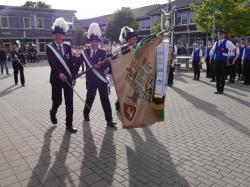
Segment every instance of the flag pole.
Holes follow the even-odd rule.
[[[118,54],[112,56],[104,60],[99,62],[98,64],[100,65],[110,62],[108,61],[116,58],[122,54],[124,54],[122,53],[126,51],[129,49],[125,49],[122,51],[118,52]],[[155,37],[163,34],[167,32],[169,33],[172,30],[170,29],[168,30],[163,30],[157,33],[156,33],[151,36],[151,35],[148,35],[141,40],[141,42],[144,38],[148,37],[150,38],[146,38],[148,39],[145,41],[147,41],[154,38]],[[95,67],[93,66],[92,68],[88,68],[88,69],[79,73],[76,77],[76,79],[82,76],[88,72],[94,69]],[[138,46],[138,44],[134,44],[136,45],[130,46],[130,50],[131,49],[136,46]],[[145,42],[144,40],[143,44]],[[148,36],[150,36],[152,37],[150,37]]]

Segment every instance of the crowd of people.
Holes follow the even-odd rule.
[[[16,41],[14,42],[13,41],[10,47],[4,45],[0,43],[0,58],[1,74],[3,75],[5,68],[6,74],[7,75],[9,75],[8,64],[10,62],[12,62],[11,55],[12,50],[13,52],[13,45],[14,43],[16,44],[20,54],[21,52],[23,56],[24,65],[26,61],[29,63],[34,63],[39,62],[38,52],[36,47],[33,43],[29,43],[26,47],[21,47],[21,45],[19,41]]]
[[[216,90],[217,88],[216,94],[223,94],[224,90],[225,80],[229,79],[228,83],[235,83],[235,80],[242,81],[244,85],[250,85],[250,41],[250,37],[243,38],[239,41],[230,41],[225,38],[226,32],[222,30],[218,32],[218,40],[214,43],[210,40],[208,40],[207,45],[205,49],[205,56],[204,54],[206,65],[206,77],[211,78],[211,82],[216,82]],[[201,68],[203,54],[202,49],[198,42],[194,44],[194,48],[192,54],[192,62],[194,73],[194,80],[199,80],[200,76],[200,66]]]
[[[72,47],[67,43],[63,42],[64,36],[68,29],[67,22],[62,18],[58,18],[53,25],[53,32],[54,42],[48,44],[46,50],[49,64],[51,68],[50,82],[52,87],[52,107],[50,111],[50,119],[53,124],[57,124],[56,114],[58,109],[62,102],[62,90],[64,94],[66,109],[66,129],[73,133],[77,132],[73,125],[73,88],[81,66],[82,71],[87,70],[86,75],[86,86],[87,92],[85,106],[83,112],[84,121],[90,121],[90,112],[97,92],[98,90],[100,96],[102,107],[104,111],[107,126],[114,128],[116,124],[113,120],[108,91],[108,81],[106,77],[107,70],[112,71],[108,63],[105,62],[108,57],[117,58],[118,53],[125,54],[129,52],[137,44],[137,36],[133,29],[126,26],[122,28],[119,40],[121,41],[121,46],[114,42],[105,46],[101,46],[101,38],[102,34],[98,24],[94,23],[90,25],[87,36],[89,41],[88,45],[81,47]],[[211,78],[211,82],[216,82],[216,90],[215,94],[223,94],[224,90],[225,80],[229,77],[229,83],[234,83],[236,79],[243,81],[245,85],[250,85],[250,36],[245,40],[243,37],[239,43],[225,39],[226,32],[222,30],[218,32],[218,40],[214,43],[209,39],[205,49],[205,54],[203,55],[203,44],[199,41],[193,44],[192,61],[194,72],[194,80],[199,81],[200,77],[200,72],[203,56],[204,56],[206,64],[206,77]],[[20,79],[22,86],[25,86],[24,68],[25,62],[25,54],[17,41],[12,43],[11,50],[6,49],[2,45],[0,48],[0,54],[1,74],[6,67],[6,74],[9,75],[7,64],[8,60],[12,62],[14,73],[15,86],[18,84],[18,74],[20,74]],[[171,63],[169,73],[168,85],[172,86],[173,82],[174,68],[174,59],[180,50],[174,45],[171,51]],[[27,50],[28,54],[28,62],[33,62],[38,61],[36,48],[30,43]],[[115,105],[117,112],[121,111],[118,99]]]

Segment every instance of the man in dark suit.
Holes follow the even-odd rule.
[[[135,46],[137,42],[137,35],[132,28],[128,27],[129,26],[124,26],[121,30],[120,36],[119,39],[121,44],[123,44],[123,46],[121,48],[121,53],[124,55],[130,52],[131,52],[131,47],[135,47]],[[119,101],[117,98],[117,101],[115,103],[115,107],[117,112],[120,112],[121,110]]]
[[[82,62],[84,61],[86,66],[86,70],[90,69],[92,70],[87,71],[86,76],[86,87],[87,89],[86,102],[83,113],[85,121],[90,121],[89,114],[93,104],[96,95],[97,89],[100,96],[101,103],[105,114],[105,119],[107,122],[107,126],[114,128],[116,124],[113,120],[111,107],[108,95],[108,81],[105,75],[105,70],[110,66],[106,63],[99,63],[106,59],[106,52],[99,48],[100,41],[101,37],[101,31],[99,25],[96,23],[92,23],[89,28],[88,33],[88,38],[90,42],[90,48],[83,51],[80,58]]]
[[[20,73],[20,77],[21,83],[24,88],[25,84],[24,69],[25,62],[25,59],[24,54],[20,48],[21,47],[19,43],[19,41],[14,41],[16,42],[12,42],[12,49],[10,53],[12,64],[14,72],[14,81],[16,86],[18,83],[18,72]]]
[[[48,44],[46,49],[49,63],[51,68],[50,81],[52,88],[52,108],[50,111],[50,119],[53,124],[57,124],[57,120],[56,115],[58,109],[61,104],[62,100],[62,90],[64,91],[64,95],[66,108],[66,130],[73,133],[77,132],[77,129],[73,127],[73,87],[75,84],[75,73],[73,60],[71,51],[71,47],[69,44],[63,43],[64,36],[68,29],[68,23],[62,18],[57,18],[53,26],[54,42]],[[63,28],[59,27],[63,25],[65,26]]]

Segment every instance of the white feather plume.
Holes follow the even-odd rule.
[[[88,38],[89,40],[91,35],[95,35],[100,39],[101,39],[102,33],[100,27],[98,23],[91,23],[88,30],[87,38]]]
[[[62,17],[58,18],[57,18],[53,24],[52,28],[54,31],[55,27],[58,27],[64,30],[62,31],[66,33],[69,29],[69,25],[73,24],[72,23],[65,21],[66,20]]]
[[[19,48],[21,48],[21,44],[20,40],[16,40],[17,46]]]
[[[135,31],[131,28],[127,26],[123,26],[125,27],[122,27],[119,38],[119,42],[120,40],[121,44],[126,43],[126,39],[128,31],[129,32],[133,32]]]

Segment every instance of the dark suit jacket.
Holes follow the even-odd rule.
[[[95,57],[94,55],[92,59],[90,56],[91,56],[91,50],[86,48],[85,53],[89,60],[92,65],[93,66],[103,60],[107,59],[106,52],[105,50],[99,49],[97,51]],[[86,74],[86,81],[89,82],[102,83],[102,82],[92,71],[88,71]],[[106,63],[102,65],[101,66],[99,69],[95,69],[105,78],[106,78],[105,74],[105,70],[110,66]],[[80,59],[80,61],[85,63],[86,70],[90,69],[89,68],[88,64],[85,61],[84,57],[81,54]]]
[[[7,52],[5,50],[1,49],[0,52],[0,61],[6,61],[7,59]]]
[[[127,45],[126,45],[122,47],[121,50],[123,55],[127,54],[127,53],[131,52],[130,47]]]
[[[10,53],[10,54],[12,61],[13,68],[20,66],[23,66],[18,62],[21,62],[23,64],[27,63],[25,61],[25,57],[23,51],[20,49],[16,50],[18,51],[12,50]]]
[[[68,81],[71,82],[75,79],[75,71],[73,59],[72,57],[71,46],[67,44],[63,44],[64,51],[64,55],[63,57],[71,73],[72,77],[71,77],[67,71],[55,55],[51,49],[47,46],[46,49],[48,60],[49,64],[51,68],[50,81],[52,84],[55,83],[61,83],[61,81],[59,78],[59,74],[62,73],[66,76]],[[53,43],[52,41],[52,45],[57,51],[57,46],[54,41]]]

